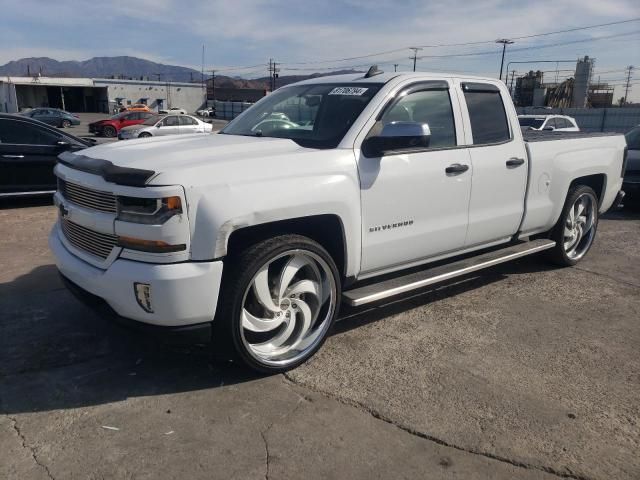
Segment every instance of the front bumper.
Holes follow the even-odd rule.
[[[223,265],[221,261],[203,262],[186,262],[171,264],[153,264],[121,259],[117,259],[105,270],[92,266],[69,252],[59,238],[60,231],[56,224],[49,235],[49,246],[54,255],[57,267],[63,276],[81,289],[103,300],[118,316],[146,324],[167,327],[181,327],[213,321],[221,282]],[[151,285],[151,305],[154,312],[147,312],[138,304],[134,290],[134,282],[144,283]]]

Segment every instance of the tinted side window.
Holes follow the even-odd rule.
[[[176,116],[168,116],[170,117],[166,117],[163,122],[163,126],[178,126],[179,124],[179,118]]]
[[[384,114],[381,120],[382,125],[396,121],[408,121],[428,124],[431,132],[429,147],[436,148],[455,146],[456,142],[455,123],[448,90],[427,90],[419,91],[406,95]]]
[[[30,124],[26,122],[7,120],[0,120],[0,143],[12,144],[35,145],[53,145],[58,141],[63,138],[62,135],[41,128]]]
[[[192,125],[197,125],[197,122],[193,119],[190,117],[182,116],[184,117],[180,117],[180,121],[181,125],[191,126]]]
[[[502,100],[499,91],[465,91],[464,93],[469,113],[471,124],[474,145],[502,142],[510,139],[510,133],[506,114]]]

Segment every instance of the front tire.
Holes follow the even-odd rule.
[[[105,126],[102,131],[103,136],[108,138],[112,138],[116,136],[117,134],[116,129],[112,126]]]
[[[152,136],[151,134],[147,132],[142,132],[144,133],[139,134],[138,138],[147,138]]]
[[[61,127],[64,128],[70,128],[71,126],[71,122],[68,120],[63,120],[61,124]]]
[[[587,253],[591,247],[595,238],[599,218],[598,207],[598,199],[593,189],[584,185],[576,185],[569,190],[561,215],[556,225],[551,232],[550,238],[556,242],[556,246],[549,252],[551,261],[560,266],[572,266],[578,263]]]
[[[249,367],[262,373],[278,373],[292,369],[306,361],[321,347],[335,321],[339,308],[341,287],[339,274],[334,261],[325,249],[315,241],[299,235],[284,235],[263,241],[249,247],[237,256],[229,256],[226,261],[219,307],[213,326],[213,338],[214,352],[229,358],[238,357]]]

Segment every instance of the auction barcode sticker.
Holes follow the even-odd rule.
[[[369,88],[355,87],[336,87],[329,92],[328,95],[343,95],[356,96],[360,96],[366,92]]]

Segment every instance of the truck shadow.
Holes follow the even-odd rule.
[[[75,408],[117,402],[129,398],[207,390],[216,391],[220,388],[258,380],[262,377],[238,365],[214,361],[207,346],[176,347],[159,342],[100,318],[79,302],[61,284],[55,266],[46,264],[10,282],[0,284],[0,350],[2,357],[0,364],[0,411],[5,414]],[[333,333],[341,333],[392,315],[499,281],[509,275],[544,270],[550,268],[535,259],[524,259],[516,263],[505,265],[398,299],[368,308],[344,309]]]

